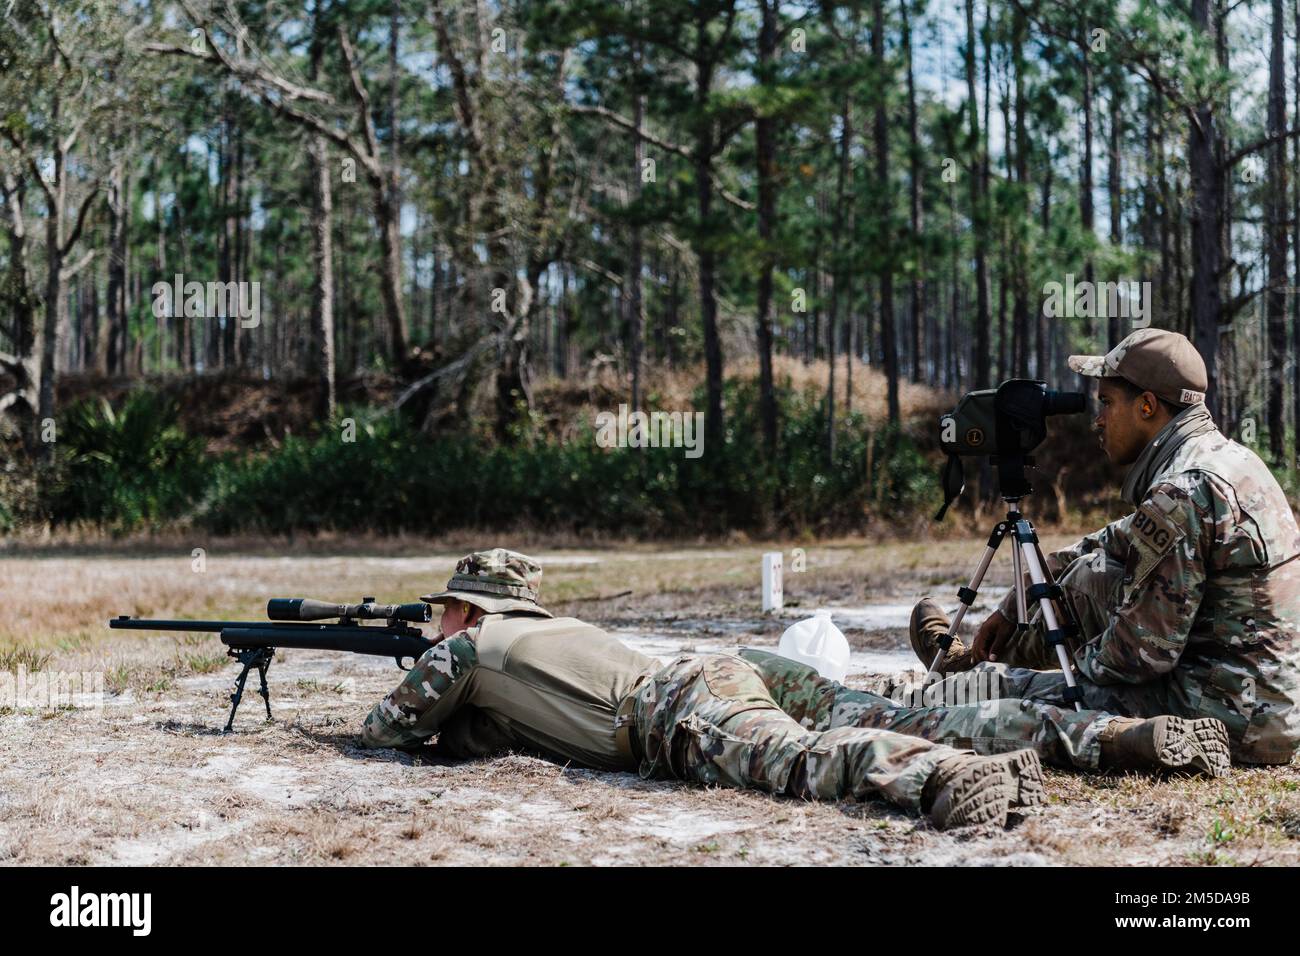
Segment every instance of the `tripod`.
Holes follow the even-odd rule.
[[[1045,642],[1054,649],[1067,685],[1063,695],[1066,702],[1073,705],[1076,711],[1081,709],[1082,693],[1073,676],[1066,640],[1080,632],[1073,610],[1064,599],[1062,590],[1052,577],[1032,524],[1019,510],[1019,497],[1003,496],[1009,508],[1006,517],[996,525],[969,585],[958,590],[958,598],[961,603],[947,633],[938,639],[939,649],[926,676],[926,683],[939,679],[938,668],[948,651],[1000,544],[1008,534],[1014,536],[1016,545],[1012,550],[1017,612],[1016,637],[1029,629],[1029,601],[1038,602],[1046,627]],[[1033,584],[1026,587],[1023,576],[1027,570]],[[1067,619],[1063,626],[1062,615]]]

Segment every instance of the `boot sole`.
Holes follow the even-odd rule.
[[[1226,777],[1232,768],[1228,734],[1222,722],[1212,718],[1189,719],[1172,716],[1158,718],[1163,725],[1157,736],[1157,758],[1161,766],[1169,770],[1199,771],[1216,778]]]
[[[993,823],[1004,825],[1013,800],[1018,792],[1017,784],[1009,768],[1011,763],[1007,756],[977,758],[950,781],[939,794],[929,815],[938,829],[949,829],[966,826]]]
[[[1041,805],[1047,801],[1040,758],[1035,751],[1025,749],[1006,755],[1009,760],[1009,770],[1017,788],[1012,803],[1013,807],[1032,807]]]

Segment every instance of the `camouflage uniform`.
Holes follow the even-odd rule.
[[[512,552],[482,552],[463,561],[448,591],[425,599],[475,601],[474,588],[508,588],[489,592],[508,605],[426,651],[400,684],[367,716],[361,742],[370,747],[413,746],[437,735],[437,752],[462,759],[517,748],[599,769],[638,770],[645,777],[660,776],[820,799],[863,798],[876,793],[907,809],[921,809],[923,787],[941,761],[968,751],[873,727],[809,728],[781,709],[756,666],[735,654],[684,655],[663,668],[594,626],[572,619],[529,614],[541,570],[518,562]]]
[[[1265,464],[1254,453],[1215,430],[1187,441],[1150,489],[1137,511],[1047,558],[1080,619],[1084,645],[1075,656],[1084,706],[1129,716],[1175,715],[1220,718],[1228,728],[1236,761],[1267,764],[1288,763],[1300,744],[1300,563],[1300,533],[1285,496]],[[1029,633],[999,663],[976,666],[997,669],[1008,695],[1060,702],[1064,675],[1025,669],[1045,666],[1041,626],[1037,614]]]
[[[1065,767],[1097,769],[1100,761],[1100,734],[1115,715],[1094,710],[1081,711],[1038,701],[995,697],[974,702],[977,693],[951,695],[968,675],[954,675],[944,684],[926,688],[923,695],[913,687],[885,689],[890,696],[850,688],[820,676],[814,668],[767,651],[745,648],[738,655],[755,666],[775,703],[790,717],[808,730],[825,731],[843,728],[871,728],[920,737],[983,754],[1005,753],[1030,746],[1043,761]],[[930,701],[944,701],[941,691],[950,691],[949,700],[973,700],[969,703],[923,705]]]
[[[760,669],[742,656],[726,654],[684,655],[651,676],[636,694],[634,709],[642,777],[658,776],[787,794],[808,799],[862,799],[876,793],[905,808],[920,809],[922,788],[940,762],[962,752],[924,739],[872,727],[813,727],[782,707]],[[814,670],[780,658],[793,668]]]
[[[1201,402],[1196,380],[1180,393],[1190,404],[1165,426],[1130,470],[1124,492],[1137,510],[1047,558],[1080,622],[1082,646],[1073,655],[1085,707],[1133,717],[1163,715],[1218,718],[1228,727],[1235,761],[1284,765],[1300,746],[1300,528],[1277,481],[1257,454],[1219,433]],[[1139,375],[1166,378],[1157,395],[1177,395],[1178,375],[1200,360],[1183,337],[1158,330],[1142,330],[1104,357],[1071,357],[1071,366],[1085,375],[1134,374],[1124,369],[1140,351]],[[996,677],[1007,696],[1062,704],[1065,681],[1043,641],[1040,616],[1036,613],[1029,631],[994,663],[975,665]],[[1015,620],[1013,592],[1003,601],[1002,614]],[[1190,378],[1204,375],[1203,362]]]

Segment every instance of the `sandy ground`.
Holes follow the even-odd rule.
[[[191,550],[123,555],[52,553],[0,557],[0,672],[89,673],[104,681],[102,707],[86,696],[61,707],[0,707],[0,861],[9,863],[180,864],[458,863],[463,864],[1037,864],[1300,864],[1300,767],[1236,771],[1224,781],[1049,773],[1049,803],[1003,828],[977,828],[945,833],[882,802],[823,804],[589,771],[518,754],[460,765],[356,746],[356,734],[370,706],[401,678],[391,661],[328,652],[282,651],[270,671],[274,722],[264,723],[260,698],[249,692],[231,735],[221,734],[234,667],[213,635],[162,636],[107,630],[103,620],[118,613],[156,617],[259,619],[267,597],[307,595],[341,601],[374,594],[382,601],[410,601],[449,574],[456,554],[312,555],[297,558],[227,552],[215,545],[197,561]],[[536,551],[546,567],[545,595],[556,611],[585,617],[653,656],[775,644],[783,626],[819,608],[827,608],[852,642],[849,683],[868,687],[878,675],[912,667],[904,630],[911,603],[923,593],[952,594],[983,546],[980,539],[909,544],[805,545],[807,571],[786,574],[787,609],[778,616],[759,613],[759,546]],[[1008,569],[995,567],[981,605],[991,604],[1009,582]]]

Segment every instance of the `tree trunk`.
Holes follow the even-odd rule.
[[[1124,89],[1122,77],[1117,73],[1111,89],[1107,183],[1110,226],[1109,242],[1117,250],[1122,244],[1122,176],[1121,155],[1123,132]],[[1122,337],[1118,309],[1110,311],[1108,319],[1108,348],[1114,348]]]
[[[1296,274],[1291,295],[1292,323],[1292,426],[1293,430],[1292,467],[1300,467],[1300,138],[1293,138],[1296,166],[1292,204],[1292,242],[1296,257]],[[1300,45],[1298,45],[1293,58],[1293,87],[1296,100],[1296,121],[1300,123]],[[1293,14],[1296,36],[1300,38],[1300,0],[1293,0]]]
[[[39,436],[37,413],[39,402],[41,366],[40,341],[36,334],[37,295],[32,287],[24,210],[25,189],[21,181],[7,172],[2,183],[8,220],[8,268],[0,298],[6,312],[12,317],[15,353],[13,362],[3,364],[15,381],[13,393],[0,398],[0,407],[10,408],[29,451],[34,449]]]
[[[832,287],[829,314],[826,326],[828,373],[827,400],[827,447],[828,463],[833,465],[836,447],[835,418],[835,370],[840,319],[840,311],[844,288],[847,281],[845,262],[845,244],[847,240],[846,215],[849,202],[846,197],[851,189],[850,181],[851,173],[850,155],[852,140],[852,107],[849,92],[844,92],[840,114],[841,126],[840,148],[838,160],[832,246]]]
[[[1027,104],[1024,92],[1025,69],[1024,46],[1028,25],[1023,13],[1018,7],[1013,19],[1012,57],[1015,71],[1014,86],[1015,127],[1014,131],[1016,179],[1021,203],[1017,207],[1024,214],[1028,209],[1028,131]],[[1013,317],[1015,349],[1015,374],[1020,377],[1028,376],[1029,328],[1029,295],[1026,259],[1027,253],[1021,235],[1021,230],[1015,230],[1013,246]]]
[[[1045,306],[1040,304],[1035,317],[1035,361],[1034,376],[1041,380],[1050,380],[1048,366],[1049,324]],[[1050,159],[1045,165],[1040,197],[1040,219],[1043,236],[1049,236],[1051,228],[1051,202],[1053,179],[1053,167]]]
[[[969,178],[970,182],[972,227],[975,249],[976,311],[974,318],[974,371],[976,388],[987,388],[990,384],[991,353],[989,340],[990,322],[987,262],[987,239],[988,215],[985,198],[982,194],[983,168],[976,87],[974,7],[974,0],[965,0],[965,10],[967,38],[964,52],[968,105],[969,140],[972,160]]]
[[[1095,280],[1094,258],[1092,250],[1095,234],[1093,159],[1093,76],[1086,36],[1081,47],[1081,59],[1083,83],[1082,101],[1083,117],[1083,154],[1080,172],[1080,184],[1079,201],[1085,251],[1084,256],[1084,280],[1091,285]],[[1090,348],[1095,330],[1095,312],[1090,312],[1084,316],[1084,327]]]
[[[901,420],[899,401],[899,372],[893,297],[893,261],[892,196],[889,183],[889,148],[887,102],[888,83],[884,47],[884,15],[883,0],[874,0],[872,38],[873,56],[879,80],[876,91],[874,138],[879,209],[877,222],[885,240],[880,252],[881,340],[887,379],[888,418],[891,425],[898,426]],[[985,321],[983,330],[985,353],[982,361],[987,374],[988,361],[987,346],[988,329]],[[987,288],[985,284],[984,312],[987,316]]]
[[[902,20],[902,45],[905,62],[907,90],[909,151],[909,208],[911,243],[915,258],[912,268],[909,329],[911,337],[911,381],[916,384],[922,381],[922,357],[921,334],[922,317],[925,304],[925,265],[922,235],[923,225],[921,163],[922,159],[919,138],[919,129],[908,4],[909,0],[899,0]]]
[[[717,316],[716,283],[716,254],[713,242],[713,212],[714,188],[712,180],[712,165],[715,149],[714,119],[708,112],[714,65],[709,55],[708,19],[702,13],[696,23],[696,49],[699,53],[696,62],[694,171],[697,215],[700,238],[696,243],[699,272],[699,291],[706,360],[706,442],[720,456],[723,443],[723,357]]]
[[[643,244],[641,217],[642,170],[645,154],[645,143],[642,135],[645,109],[645,95],[640,91],[642,51],[640,40],[634,43],[633,55],[634,119],[635,128],[631,194],[633,198],[634,213],[629,244],[629,258],[627,270],[626,325],[629,342],[629,356],[631,367],[631,408],[636,411],[641,405],[641,384],[644,325],[642,294]]]
[[[310,149],[313,198],[311,229],[314,272],[312,304],[312,325],[316,346],[312,350],[314,371],[318,382],[317,415],[324,423],[334,419],[336,403],[335,347],[334,343],[332,222],[333,212],[331,174],[325,137],[318,135],[310,135]],[[323,34],[319,1],[315,13],[309,77],[313,83],[317,80],[322,52]]]
[[[107,315],[108,319],[107,370],[110,375],[125,374],[128,335],[126,297],[126,265],[129,206],[128,185],[123,159],[119,157],[109,173],[107,203],[109,214],[109,254],[107,284]],[[154,213],[160,220],[163,214],[160,203]],[[172,312],[184,312],[177,303]],[[165,273],[159,272],[160,279],[166,281]]]
[[[1287,144],[1281,138],[1269,148],[1265,235],[1267,267],[1265,304],[1268,338],[1267,383],[1268,389],[1267,409],[1271,456],[1280,464],[1285,456],[1286,419],[1284,403],[1284,387],[1287,351],[1286,299],[1288,243],[1287,228]],[[1267,105],[1267,135],[1281,137],[1286,128],[1286,110],[1283,0],[1272,0],[1271,48]]]
[[[758,280],[756,325],[760,370],[760,417],[766,451],[773,461],[777,447],[777,414],[772,361],[773,339],[771,319],[772,313],[773,275],[776,264],[775,247],[776,213],[776,119],[765,113],[756,119],[755,132],[758,185],[758,232],[760,247],[760,268]],[[762,24],[759,37],[759,56],[762,79],[771,83],[778,39],[778,0],[761,0]]]
[[[1221,239],[1224,211],[1224,181],[1219,161],[1220,135],[1216,119],[1214,102],[1208,99],[1193,106],[1193,116],[1188,135],[1188,164],[1191,183],[1191,242],[1192,268],[1190,310],[1193,341],[1206,364],[1209,386],[1205,405],[1216,419],[1221,419],[1219,377],[1217,363],[1218,341],[1222,317],[1221,276],[1223,271]],[[1212,42],[1216,41],[1217,23],[1211,16],[1210,0],[1192,0],[1193,23],[1202,35]]]

